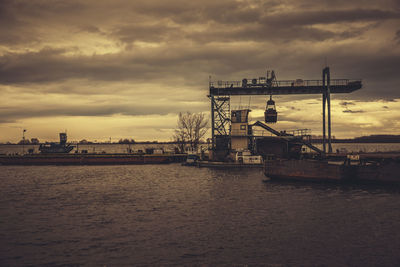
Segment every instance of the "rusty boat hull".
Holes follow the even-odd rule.
[[[318,160],[307,160],[285,159],[276,160],[266,161],[264,167],[265,176],[271,179],[284,180],[313,181],[313,182],[362,183],[393,183],[400,184],[400,163],[396,161],[367,163],[367,164],[348,165],[343,162],[333,162]]]

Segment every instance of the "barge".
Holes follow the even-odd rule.
[[[197,163],[197,167],[219,168],[227,169],[234,168],[257,168],[261,169],[263,168],[263,164],[262,163],[248,164],[244,163],[228,162],[222,162],[202,161],[198,161]]]
[[[200,160],[200,156],[188,154],[186,162],[181,165],[188,166],[206,167],[213,168],[258,168],[263,169],[263,161],[261,156],[256,155],[252,155],[250,151],[239,151],[234,155],[235,160],[233,162],[232,156],[229,161],[212,161]]]
[[[43,153],[64,153],[66,154],[71,152],[74,148],[74,146],[70,144],[67,144],[67,134],[65,133],[59,133],[60,142],[58,143],[40,144],[39,149],[40,152]]]
[[[365,154],[363,155],[350,155],[343,161],[316,160],[308,159],[299,160],[297,159],[278,159],[265,161],[264,168],[265,176],[271,179],[286,180],[314,181],[321,182],[336,182],[341,183],[345,182],[362,183],[393,183],[400,184],[400,154],[396,155],[380,155],[380,157],[374,154],[372,155]]]
[[[109,165],[132,164],[164,164],[182,162],[186,160],[186,154],[148,154],[150,155],[142,154],[70,154],[29,154],[27,155],[0,155],[0,165]]]

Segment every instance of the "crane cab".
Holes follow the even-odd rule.
[[[268,123],[276,123],[277,121],[277,113],[275,105],[275,101],[273,100],[271,95],[270,100],[267,101],[266,109],[264,113],[265,118],[265,122]]]

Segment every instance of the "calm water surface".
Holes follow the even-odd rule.
[[[91,166],[0,166],[0,266],[40,265],[84,265],[105,266],[148,265],[203,265],[262,264],[274,266],[400,266],[400,194],[397,188],[378,187],[325,185],[296,183],[263,182],[263,174],[257,170],[242,170],[228,171],[170,165]]]

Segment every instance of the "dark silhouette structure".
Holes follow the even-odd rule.
[[[331,109],[330,94],[349,93],[363,88],[361,80],[338,79],[330,79],[330,67],[325,67],[322,72],[322,80],[302,80],[302,79],[278,81],[273,71],[267,73],[267,77],[260,77],[257,79],[244,79],[241,81],[225,81],[209,82],[209,97],[211,104],[211,122],[212,144],[212,150],[217,151],[223,149],[229,149],[230,137],[230,125],[231,121],[230,114],[230,100],[231,96],[248,95],[250,96],[255,95],[265,96],[270,95],[272,101],[272,95],[322,94],[323,118],[323,152],[326,153],[326,142],[328,145],[328,152],[332,152],[331,139]],[[328,135],[326,138],[326,124],[328,124]],[[326,107],[327,109],[327,117],[326,114]],[[266,112],[268,111],[268,106]]]

